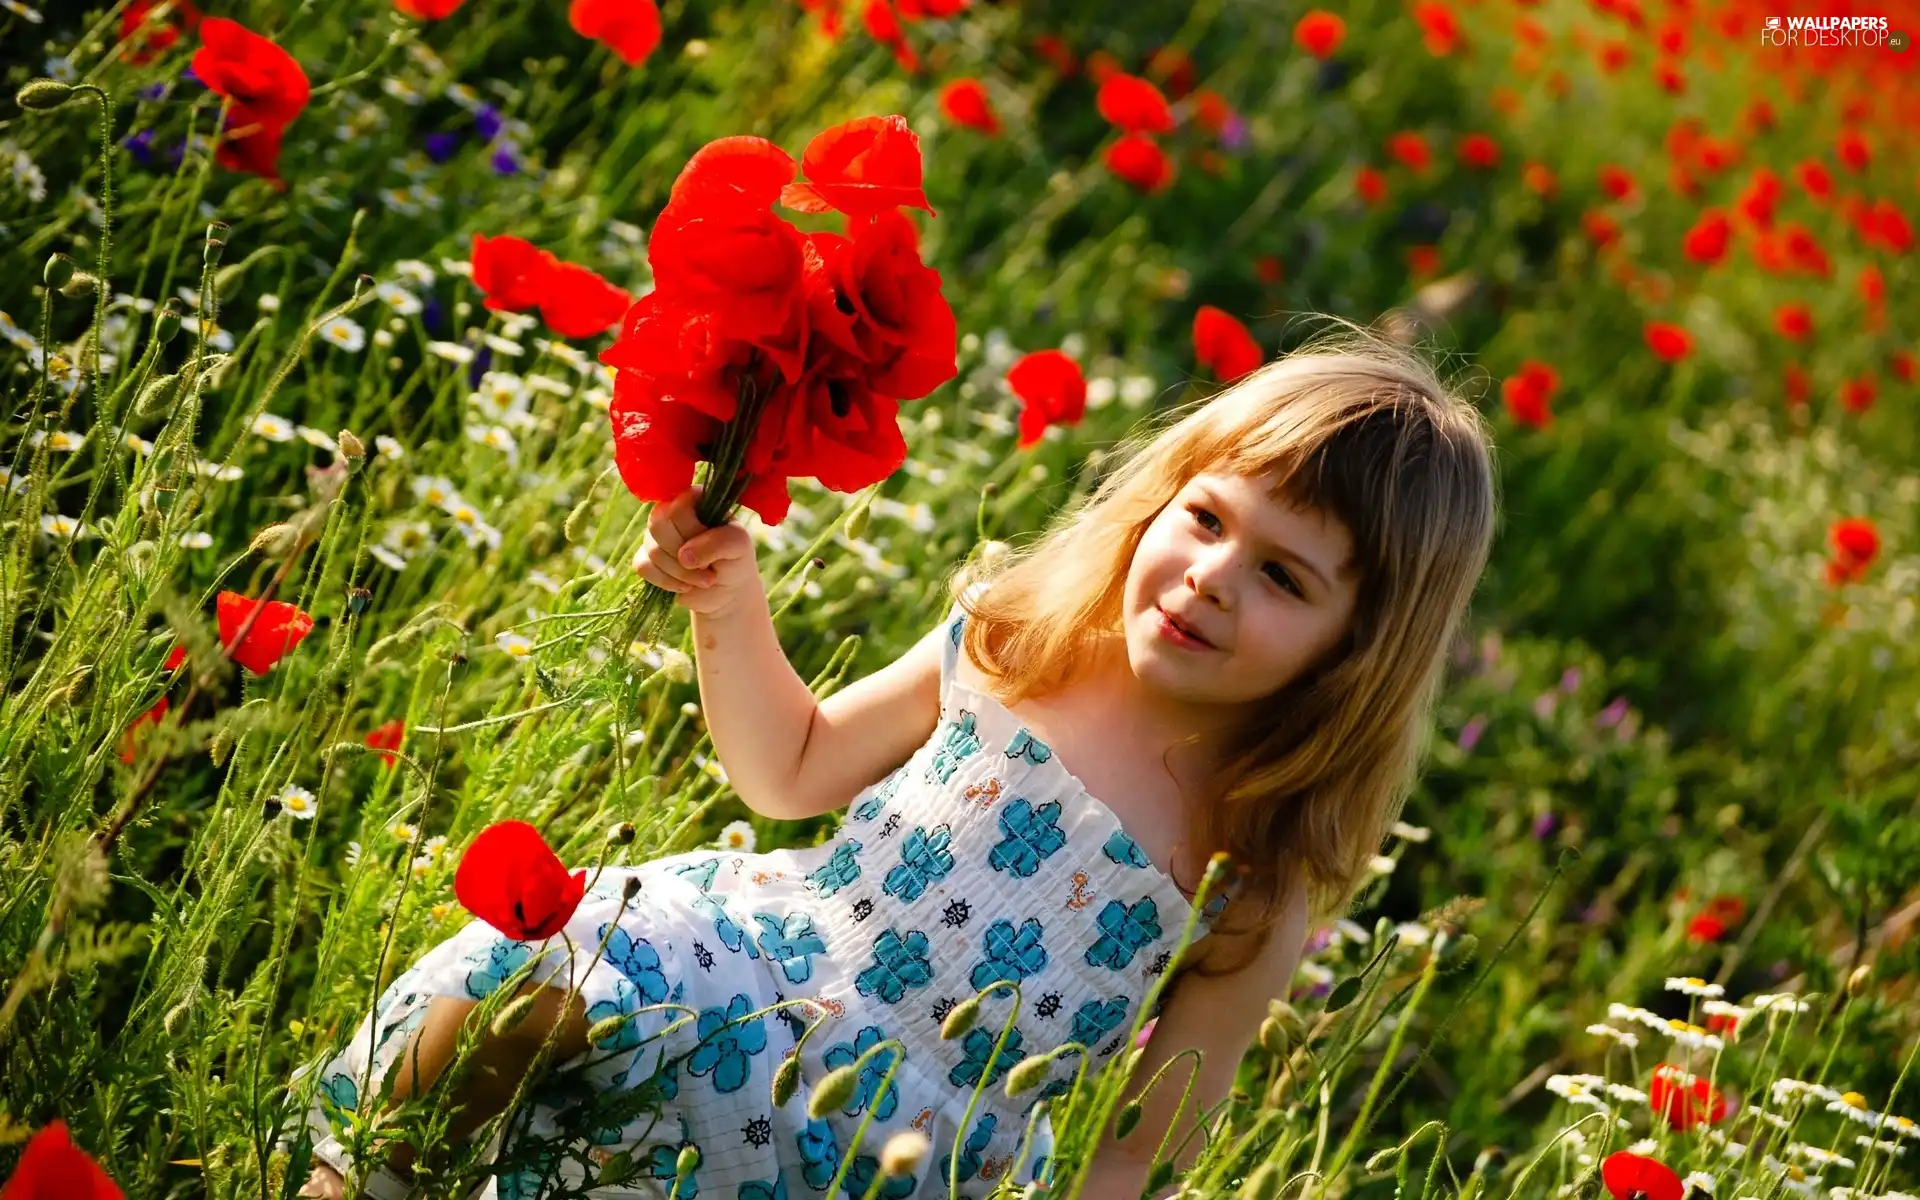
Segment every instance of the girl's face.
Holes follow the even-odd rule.
[[[1135,551],[1124,588],[1123,623],[1130,666],[1158,706],[1178,709],[1240,707],[1274,694],[1338,645],[1349,627],[1356,599],[1356,582],[1347,575],[1353,548],[1348,528],[1328,513],[1292,509],[1269,494],[1275,478],[1203,473],[1191,480],[1152,522]],[[1170,630],[1170,624],[1198,635],[1198,641]]]

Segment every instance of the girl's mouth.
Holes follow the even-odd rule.
[[[1181,625],[1170,614],[1156,606],[1157,632],[1175,644],[1190,649],[1215,649],[1213,645],[1197,634]]]

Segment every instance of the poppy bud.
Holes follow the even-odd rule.
[[[365,458],[365,446],[351,430],[343,429],[338,433],[337,442],[341,454],[351,465],[358,466]]]
[[[857,507],[847,520],[845,529],[847,537],[854,539],[861,538],[867,530],[870,516],[870,504],[863,503]]]
[[[1507,1153],[1499,1146],[1487,1146],[1477,1156],[1474,1163],[1474,1173],[1489,1177],[1496,1175],[1507,1159]]]
[[[93,275],[83,271],[76,271],[58,290],[60,294],[69,298],[83,298],[94,294],[97,282]]]
[[[1857,998],[1865,994],[1873,973],[1873,965],[1869,963],[1858,967],[1849,975],[1846,985],[1847,994],[1851,998]]]
[[[514,999],[501,1009],[492,1022],[490,1028],[494,1036],[503,1037],[522,1023],[530,1012],[537,997],[536,993],[530,992]]]
[[[1115,1126],[1115,1140],[1125,1139],[1136,1128],[1142,1116],[1142,1107],[1138,1101],[1131,1101],[1120,1109]]]
[[[982,486],[981,493],[982,497],[990,498],[998,495],[1001,489],[997,482],[990,481]]]
[[[850,1064],[829,1072],[812,1090],[807,1107],[809,1117],[818,1121],[834,1110],[844,1108],[853,1096],[858,1084],[859,1073],[856,1067]]]
[[[371,592],[369,588],[355,586],[348,589],[348,606],[350,614],[357,615],[363,613],[371,599]]]
[[[1149,1174],[1145,1190],[1149,1193],[1157,1193],[1167,1185],[1174,1173],[1175,1165],[1172,1160],[1164,1160],[1155,1164]]]
[[[931,1142],[924,1133],[910,1129],[896,1133],[884,1144],[881,1155],[882,1173],[891,1179],[913,1175],[931,1148]]]
[[[255,535],[249,546],[250,551],[262,553],[270,557],[280,557],[291,551],[298,541],[298,533],[290,523],[281,522],[268,526]]]
[[[700,1153],[696,1145],[689,1144],[681,1149],[676,1160],[676,1178],[683,1178],[690,1175],[696,1170],[700,1160]]]
[[[210,741],[209,748],[210,757],[215,766],[223,766],[235,745],[236,735],[229,726],[223,725],[214,732]]]
[[[1006,1093],[1012,1099],[1042,1084],[1048,1068],[1053,1060],[1049,1054],[1028,1056],[1009,1071],[1006,1083]]]
[[[642,880],[637,876],[629,876],[623,884],[622,897],[623,903],[631,901],[642,889]]]
[[[1286,1031],[1280,1022],[1270,1015],[1263,1020],[1259,1028],[1259,1042],[1263,1049],[1275,1056],[1284,1055],[1289,1047],[1289,1039]]]
[[[827,565],[824,559],[817,556],[811,559],[809,565],[813,571],[821,571],[825,570]]]
[[[954,1040],[961,1037],[975,1025],[979,1014],[980,1002],[977,995],[965,999],[954,1007],[943,1021],[940,1032],[943,1040]]]
[[[604,1045],[620,1035],[622,1027],[636,1014],[624,1013],[616,1013],[594,1023],[588,1030],[587,1037],[590,1044],[597,1045]]]
[[[1230,856],[1224,852],[1217,852],[1211,856],[1202,881],[1203,887],[1209,891],[1217,887],[1224,878],[1231,862]]]
[[[692,682],[695,676],[695,667],[692,658],[678,648],[663,648],[661,672],[670,682],[682,684]]]
[[[178,393],[179,375],[175,373],[156,377],[143,386],[135,402],[135,414],[143,417],[156,415],[170,408]]]
[[[797,1090],[800,1079],[799,1057],[796,1051],[784,1057],[775,1072],[772,1083],[772,1101],[777,1108],[783,1108],[790,1102]]]
[[[162,346],[171,342],[180,329],[183,314],[178,303],[175,299],[170,298],[156,313],[154,319],[154,337]]]
[[[612,828],[607,835],[607,843],[614,846],[623,846],[631,844],[634,840],[637,832],[634,825],[630,822],[621,822]]]
[[[1264,1162],[1246,1177],[1239,1194],[1239,1200],[1273,1200],[1278,1194],[1283,1181],[1281,1170],[1276,1163]]]
[[[368,274],[357,274],[352,294],[352,303],[356,306],[376,285],[377,281]]]
[[[71,85],[48,77],[28,81],[16,94],[16,102],[21,108],[39,111],[50,111],[63,105],[70,99],[74,89]]]
[[[65,254],[55,253],[49,257],[43,270],[43,281],[48,288],[55,289],[63,287],[72,277],[76,269],[74,261]]]

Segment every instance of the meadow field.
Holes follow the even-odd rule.
[[[885,131],[924,165],[924,208],[888,209],[910,281],[929,267],[953,319],[953,359],[860,411],[897,417],[904,458],[849,440],[739,517],[753,532],[783,646],[821,695],[889,662],[942,617],[952,568],[1022,542],[1094,485],[1125,435],[1347,317],[1424,348],[1495,429],[1503,512],[1491,563],[1452,659],[1424,776],[1351,914],[1319,931],[1186,1171],[1162,1138],[1153,1196],[1863,1200],[1920,1194],[1920,812],[1920,257],[1920,10],[1909,0],[1363,0],[1316,10],[1302,0],[301,0],[0,0],[0,660],[0,1178],[21,1171],[5,1198],[110,1195],[23,1154],[55,1125],[129,1197],[292,1197],[311,1151],[290,1077],[337,1052],[378,992],[470,916],[452,890],[464,849],[495,821],[530,821],[568,864],[633,863],[680,849],[817,845],[840,821],[768,822],[740,804],[704,730],[684,612],[633,637],[634,570],[659,460],[622,434],[624,318],[678,263],[663,214],[688,161],[719,138],[764,138],[813,181],[782,219],[825,236],[850,212],[808,147],[826,130]],[[1081,1195],[1077,1170],[1116,1108],[1122,1058],[1048,1101],[1059,1140],[1048,1194]],[[374,1102],[331,1109],[352,1134],[432,1140],[448,1113],[433,1096],[377,1120]],[[697,1164],[613,1157],[604,1184],[650,1171],[675,1197],[695,1197]],[[489,1168],[455,1155],[438,1194],[459,1195]],[[1839,18],[1784,45],[1767,18]],[[846,1196],[898,1196],[878,1174]]]

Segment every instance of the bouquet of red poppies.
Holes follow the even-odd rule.
[[[790,505],[788,479],[809,476],[831,491],[854,492],[888,477],[907,456],[898,421],[899,403],[924,396],[956,374],[956,324],[938,273],[920,260],[916,228],[901,208],[933,212],[924,194],[919,140],[900,115],[859,118],[819,133],[798,162],[765,138],[722,137],[696,152],[677,178],[649,238],[648,253],[656,287],[627,310],[618,339],[600,357],[616,374],[611,410],[616,464],[627,487],[642,502],[669,501],[691,487],[698,462],[710,464],[696,514],[708,528],[724,524],[744,504],[771,525],[782,521]],[[649,582],[634,614],[632,636],[653,633],[671,610],[673,594]],[[846,233],[803,232],[775,213],[776,203],[796,212],[843,214]]]

